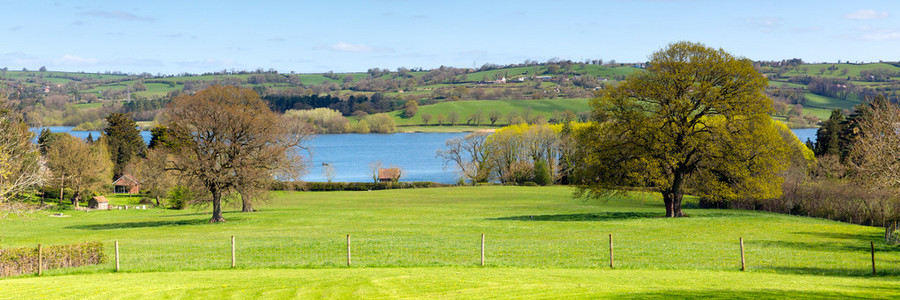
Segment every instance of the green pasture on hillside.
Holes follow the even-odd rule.
[[[795,67],[789,72],[784,73],[784,76],[792,77],[795,76],[814,76],[830,78],[842,78],[846,79],[847,76],[858,77],[861,71],[868,70],[885,69],[894,72],[900,71],[900,67],[891,64],[883,63],[853,64],[843,63],[845,64],[806,64]],[[826,70],[832,66],[836,66],[837,70]],[[847,74],[842,74],[842,69],[847,69]],[[820,74],[822,68],[825,68],[825,72]]]
[[[841,109],[853,110],[855,106],[859,104],[859,100],[855,98],[855,95],[845,100],[809,93],[805,93],[804,95],[808,101],[803,106],[804,114],[811,114],[823,120],[828,119],[831,114],[831,111],[836,108]]]
[[[426,113],[433,115],[430,124],[437,124],[436,118],[438,114],[445,116],[445,125],[447,121],[446,117],[450,111],[456,111],[460,117],[456,124],[465,124],[467,116],[478,111],[482,112],[482,121],[479,125],[491,125],[488,118],[490,111],[499,111],[502,115],[495,125],[507,125],[509,112],[516,112],[521,117],[523,112],[528,111],[532,116],[540,115],[548,119],[556,112],[572,111],[576,113],[590,111],[587,99],[555,99],[533,100],[478,100],[443,102],[431,105],[424,105],[420,106],[417,114],[412,118],[403,118],[403,110],[394,111],[389,113],[394,119],[398,125],[423,125],[422,115]]]
[[[801,297],[897,297],[900,293],[900,248],[882,243],[883,229],[810,218],[752,211],[697,209],[687,202],[687,218],[663,219],[664,210],[659,195],[639,193],[602,200],[572,199],[570,187],[529,187],[487,186],[352,192],[273,192],[271,200],[254,213],[240,213],[234,205],[226,209],[226,224],[208,224],[208,209],[164,210],[63,211],[64,217],[50,217],[55,211],[38,212],[25,218],[0,221],[0,248],[103,241],[109,258],[114,257],[113,242],[120,242],[121,272],[115,274],[112,259],[101,265],[45,271],[45,277],[0,278],[0,297],[67,295],[72,297],[114,295],[128,290],[135,297],[193,297],[225,295],[287,297],[423,297],[454,298],[521,296],[556,297],[679,297],[689,293],[699,297],[744,298],[792,296]],[[879,276],[871,277],[870,242],[874,242]],[[743,238],[748,272],[740,272],[739,238]],[[230,270],[231,236],[236,237],[236,270]],[[609,268],[609,234],[614,237],[615,269]],[[481,234],[485,234],[485,267],[480,266]],[[347,267],[347,234],[351,239],[352,266]],[[137,202],[136,198],[112,197],[116,204]]]

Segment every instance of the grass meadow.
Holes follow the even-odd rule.
[[[817,219],[752,211],[696,209],[688,202],[687,218],[666,219],[659,195],[641,193],[596,200],[571,198],[572,188],[487,186],[354,192],[273,192],[271,199],[254,213],[240,213],[235,206],[225,211],[226,224],[208,224],[208,209],[162,210],[64,211],[65,217],[50,217],[54,210],[0,222],[0,248],[72,243],[83,241],[104,241],[109,259],[105,264],[71,269],[47,270],[42,277],[28,276],[0,279],[0,298],[19,298],[24,296],[88,298],[131,297],[239,297],[416,298],[567,297],[667,298],[671,297],[738,298],[805,297],[816,298],[900,298],[900,248],[882,243],[883,229]],[[747,272],[741,272],[738,237],[744,239]],[[120,242],[121,272],[114,272],[114,240]],[[878,275],[871,276],[870,243],[875,242]],[[609,266],[609,234],[613,235],[615,268]],[[236,239],[236,269],[231,269],[231,235]],[[481,234],[485,234],[485,266],[481,266]],[[351,241],[351,265],[347,267],[347,234]],[[116,204],[135,202],[137,198],[114,198]]]

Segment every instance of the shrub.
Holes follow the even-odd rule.
[[[393,133],[396,129],[396,125],[395,121],[391,117],[386,114],[373,114],[375,115],[370,115],[365,118],[369,126],[370,132],[381,133]]]
[[[169,195],[167,201],[169,207],[175,209],[183,209],[187,207],[190,203],[191,199],[194,197],[194,193],[188,188],[183,186],[176,186],[170,190]]]
[[[103,263],[106,259],[101,242],[89,242],[87,243],[60,245],[45,247],[43,251],[42,269],[48,270],[53,269],[84,266]],[[25,274],[37,273],[36,267],[38,260],[38,253],[37,248],[28,247],[24,248],[0,249],[0,277],[13,276]]]
[[[534,183],[539,185],[544,186],[548,185],[552,183],[550,172],[546,162],[542,160],[539,160],[534,163]]]
[[[278,188],[282,190],[315,191],[363,191],[378,190],[395,189],[418,188],[449,187],[453,185],[430,182],[409,182],[387,183],[355,182],[281,182],[273,185],[273,189]]]

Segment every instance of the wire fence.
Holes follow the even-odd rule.
[[[335,235],[299,238],[286,236],[251,237],[201,236],[184,242],[160,244],[158,240],[123,239],[104,243],[107,261],[97,266],[79,268],[84,272],[113,269],[124,272],[182,271],[239,268],[296,268],[477,266],[537,268],[592,268],[671,269],[767,270],[781,272],[857,275],[874,273],[900,275],[900,250],[881,246],[877,257],[874,244],[842,246],[839,252],[803,247],[787,248],[780,244],[764,241],[733,240],[733,246],[707,241],[669,243],[661,242],[652,246],[612,235],[585,236],[580,238],[547,234],[488,234],[483,236],[464,234],[426,236],[395,234]],[[56,274],[72,272],[59,270]]]

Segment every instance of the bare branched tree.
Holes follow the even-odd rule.
[[[16,197],[23,194],[31,188],[42,185],[49,176],[45,162],[36,146],[31,142],[34,134],[29,131],[27,126],[18,118],[14,117],[10,111],[0,110],[0,220],[12,214],[22,214],[30,211],[30,207],[21,201],[15,201]]]
[[[896,104],[890,102],[883,98],[869,100],[871,108],[866,117],[860,118],[858,127],[860,133],[854,146],[853,155],[858,164],[859,176],[866,184],[879,189],[895,189],[900,188],[900,107]]]
[[[112,181],[113,165],[109,157],[109,153],[103,139],[91,145],[80,139],[64,133],[54,140],[51,144],[47,145],[47,159],[49,168],[57,178],[65,179],[60,181],[60,188],[70,187],[75,191],[71,201],[74,206],[78,207],[83,195],[90,193],[97,190]]]
[[[213,207],[213,215],[209,222],[225,222],[222,212],[223,195],[260,188],[275,178],[299,177],[304,171],[302,156],[298,149],[309,137],[309,129],[287,122],[269,109],[267,105],[253,90],[227,86],[212,86],[193,95],[183,95],[175,99],[166,110],[174,136],[171,151],[175,154],[169,167],[184,179],[200,182],[210,194]],[[243,200],[244,211],[252,211],[252,198],[249,192]]]
[[[475,132],[462,137],[448,140],[445,144],[445,148],[437,151],[436,156],[444,159],[445,166],[452,163],[458,170],[463,178],[471,181],[474,186],[480,181],[484,181],[487,177],[488,173],[485,166],[487,159],[487,152],[485,148],[485,141],[490,132]]]

